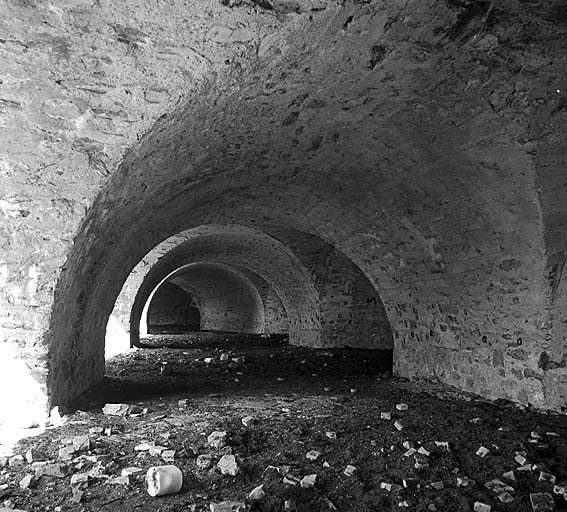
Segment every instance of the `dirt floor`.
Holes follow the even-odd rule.
[[[84,397],[66,417],[63,425],[21,442],[17,450],[22,456],[10,459],[0,473],[0,505],[30,511],[244,511],[454,511],[485,510],[476,502],[491,506],[493,511],[566,510],[567,477],[567,417],[524,410],[512,404],[486,401],[436,383],[414,383],[391,377],[391,353],[356,349],[317,350],[287,346],[285,338],[195,333],[191,335],[152,336],[144,340],[151,346],[109,361],[105,383]],[[183,489],[172,495],[152,498],[146,491],[144,476],[149,467],[174,463],[184,474]],[[126,403],[122,416],[102,413],[105,403]],[[224,455],[228,470],[238,468],[235,476],[222,474],[217,464]],[[140,467],[141,473],[121,478],[123,468]],[[212,432],[219,432],[216,443],[207,441]]]

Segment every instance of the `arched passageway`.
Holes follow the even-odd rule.
[[[254,333],[262,332],[264,328],[264,310],[261,298],[253,283],[242,274],[229,266],[216,263],[204,263],[200,262],[183,266],[166,276],[150,293],[145,299],[145,303],[140,315],[132,319],[131,323],[138,330],[149,322],[150,312],[153,302],[165,285],[171,283],[185,292],[187,296],[192,297],[199,312],[199,329],[203,330]]]
[[[393,349],[392,334],[384,307],[378,294],[366,277],[348,258],[318,237],[288,228],[273,228],[274,236],[243,226],[202,226],[174,236],[153,251],[132,271],[114,307],[114,315],[120,315],[120,311],[131,311],[129,322],[133,346],[138,344],[140,319],[151,294],[164,279],[168,279],[195,261],[220,262],[240,268],[255,281],[257,290],[262,290],[265,319],[262,333],[290,332],[290,343],[313,346],[352,346]],[[189,284],[191,280],[188,274],[184,283]],[[135,299],[129,290],[137,290]],[[168,253],[163,250],[173,247]]]
[[[201,321],[199,308],[190,294],[172,280],[168,280],[160,286],[153,296],[148,306],[146,321],[146,331],[149,334],[166,333],[180,333],[194,331],[200,329]]]
[[[555,72],[564,55],[564,27],[528,3],[502,4],[488,26],[470,2],[409,3],[342,2],[291,14],[277,29],[270,14],[231,9],[216,1],[207,4],[221,26],[230,26],[233,15],[253,26],[242,41],[230,30],[214,30],[207,13],[198,10],[199,30],[186,35],[187,3],[148,6],[149,34],[138,28],[118,33],[108,20],[137,25],[130,17],[130,5],[101,3],[50,10],[39,4],[8,3],[15,27],[41,26],[31,52],[23,52],[17,43],[2,48],[26,69],[10,69],[13,99],[6,100],[4,149],[0,168],[8,190],[1,202],[7,242],[2,263],[2,335],[42,388],[33,398],[62,404],[100,379],[104,370],[104,328],[129,274],[153,249],[177,234],[205,226],[240,226],[259,231],[281,243],[300,263],[288,265],[297,288],[263,277],[275,305],[281,301],[292,341],[308,344],[339,343],[332,326],[349,326],[350,316],[338,311],[341,281],[323,283],[285,233],[312,236],[336,250],[333,263],[321,262],[320,269],[336,269],[341,254],[361,271],[371,285],[351,294],[353,309],[374,305],[371,293],[378,293],[394,340],[394,372],[405,377],[434,377],[468,391],[559,409],[566,392],[562,354],[548,338],[558,335],[550,326],[550,303],[564,252],[562,194],[563,73]],[[366,342],[367,317],[354,312],[350,342]],[[538,364],[545,351],[559,368],[543,371]],[[158,37],[171,29],[183,48]],[[232,267],[242,272],[249,268],[242,260]],[[31,90],[17,90],[24,82],[36,84]],[[190,49],[200,38],[203,54]],[[93,50],[92,60],[85,59],[84,45]],[[24,28],[9,41],[19,41],[27,32]],[[231,264],[220,257],[212,263]]]

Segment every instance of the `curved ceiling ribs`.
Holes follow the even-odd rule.
[[[130,271],[145,279],[141,293],[148,294],[167,275],[183,265],[204,262],[231,266],[254,283],[266,311],[262,280],[273,288],[287,314],[292,341],[322,345],[343,334],[362,339],[377,317],[388,321],[375,339],[394,346],[394,372],[405,377],[434,377],[468,391],[549,407],[559,407],[567,392],[561,342],[549,344],[550,258],[556,258],[552,273],[558,277],[565,259],[563,242],[550,245],[550,236],[559,238],[565,223],[561,200],[562,133],[554,134],[553,176],[544,177],[544,161],[533,161],[539,135],[532,128],[533,112],[543,112],[537,122],[546,127],[549,116],[561,132],[563,86],[551,79],[564,54],[564,29],[540,18],[528,2],[501,2],[488,23],[474,12],[465,17],[468,2],[342,2],[320,12],[300,13],[284,28],[273,52],[259,44],[245,67],[233,75],[215,78],[157,120],[155,126],[126,152],[96,196],[77,234],[56,288],[46,341],[50,351],[48,389],[53,401],[63,402],[104,375],[104,327]],[[557,348],[553,368],[541,366],[541,354],[549,347]],[[123,293],[132,297],[136,289],[129,280]]]

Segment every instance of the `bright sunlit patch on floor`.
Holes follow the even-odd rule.
[[[40,385],[33,377],[25,362],[18,358],[15,347],[5,344],[0,344],[0,405],[0,456],[6,456],[11,454],[15,445],[19,439],[36,435],[43,431],[47,417],[47,398],[44,391]]]

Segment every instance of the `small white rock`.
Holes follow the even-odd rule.
[[[317,474],[310,474],[305,476],[301,479],[300,484],[302,488],[310,488],[314,487],[316,482],[317,476]]]
[[[313,461],[320,457],[320,452],[316,450],[311,450],[306,454],[306,458],[309,460]]]
[[[350,465],[350,464],[346,466],[344,470],[344,475],[349,477],[352,476],[357,469],[356,466]]]
[[[265,492],[263,489],[263,485],[260,485],[252,490],[248,495],[249,499],[253,501],[257,501],[262,500],[265,496]]]

